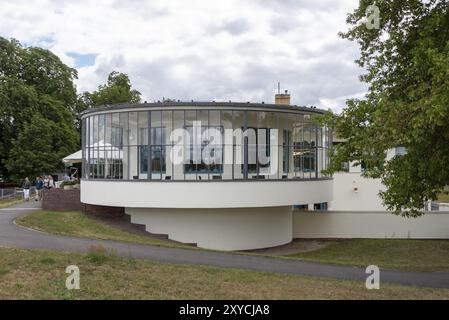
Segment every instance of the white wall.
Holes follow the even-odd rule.
[[[449,239],[449,212],[443,213],[427,213],[423,216],[419,218],[404,218],[388,212],[321,212],[293,211],[293,238],[396,238]]]
[[[332,180],[298,181],[239,181],[199,182],[151,181],[106,181],[82,180],[81,185],[81,202],[88,204],[137,208],[241,208],[290,206],[296,204],[304,204],[326,202],[332,200]]]
[[[378,195],[379,191],[384,190],[385,188],[379,179],[371,179],[362,177],[360,172],[356,172],[352,173],[337,173],[333,175],[333,200],[329,205],[329,211],[355,211],[359,212],[368,211],[386,211],[386,208],[382,204],[382,202]]]
[[[126,208],[126,213],[131,215],[131,223],[144,224],[148,232],[159,234],[167,234],[170,239],[185,243],[195,243],[202,248],[221,250],[240,250],[255,249],[282,245],[288,243],[292,240],[292,212],[291,207],[273,207],[271,208],[217,209],[146,209]]]

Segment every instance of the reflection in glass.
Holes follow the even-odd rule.
[[[294,112],[272,112],[258,111],[205,109],[185,110],[163,110],[131,112],[114,112],[88,116],[82,119],[82,129],[83,177],[89,179],[132,180],[136,179],[155,180],[232,180],[247,179],[251,180],[300,179],[314,179],[323,177],[322,172],[329,166],[328,149],[331,145],[331,131],[314,123],[309,114]],[[184,145],[175,138],[172,142],[171,135],[174,129],[181,130],[178,139],[184,138]],[[174,163],[171,158],[175,154],[187,162]],[[201,124],[201,130],[194,130],[193,126]],[[276,131],[278,140],[271,140]],[[225,140],[226,129],[231,136]],[[246,136],[242,133],[247,128]]]

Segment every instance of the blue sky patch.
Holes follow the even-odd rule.
[[[93,65],[95,64],[96,57],[99,55],[95,54],[81,54],[74,52],[68,52],[67,55],[75,59],[75,66],[76,68],[80,68]]]

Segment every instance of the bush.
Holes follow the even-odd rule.
[[[60,188],[63,188],[65,186],[73,186],[79,184],[79,181],[75,180],[76,181],[65,181],[60,184]]]
[[[90,262],[100,265],[114,257],[114,253],[112,249],[109,250],[100,244],[96,245],[90,245],[88,249],[88,252],[87,257]]]

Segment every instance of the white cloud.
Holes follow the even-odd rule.
[[[120,1],[116,0],[90,1],[53,1],[49,0],[13,1],[0,0],[0,36],[13,37],[28,45],[46,46],[68,64],[75,67],[76,62],[71,53],[96,56],[94,65],[79,68],[78,91],[92,90],[106,81],[108,73],[114,70],[128,73],[134,86],[142,93],[145,100],[159,100],[163,97],[185,100],[238,100],[258,102],[262,101],[271,102],[277,85],[277,81],[281,81],[282,87],[291,91],[293,103],[301,105],[315,105],[319,107],[341,109],[345,97],[359,96],[367,88],[357,80],[361,71],[354,63],[359,51],[355,45],[338,37],[337,32],[348,29],[345,24],[346,14],[356,7],[358,0],[323,1],[309,0],[305,1],[287,0],[212,1],[194,0]]]

